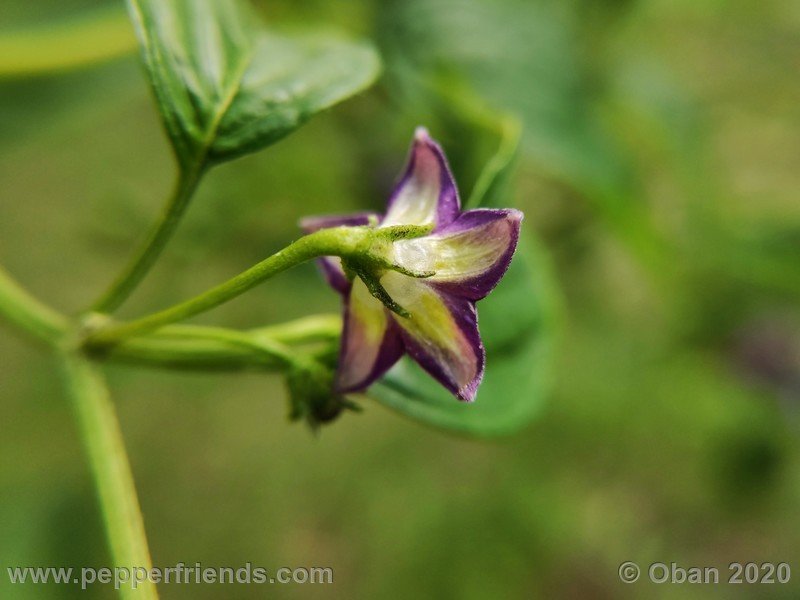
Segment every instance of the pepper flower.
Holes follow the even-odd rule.
[[[406,167],[389,199],[386,214],[360,213],[344,216],[309,217],[300,222],[308,233],[324,228],[344,226],[370,226],[377,229],[402,230],[402,226],[412,226],[416,237],[402,236],[392,237],[384,252],[383,268],[369,270],[335,257],[321,258],[320,263],[328,283],[344,297],[344,321],[335,386],[339,393],[362,391],[384,374],[406,353],[460,400],[470,402],[474,400],[485,369],[485,351],[479,334],[476,304],[494,288],[507,270],[517,245],[522,213],[513,209],[480,209],[461,211],[458,191],[443,151],[424,128],[417,128]]]

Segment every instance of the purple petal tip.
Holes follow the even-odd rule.
[[[477,393],[482,377],[476,377],[474,380],[457,391],[456,395],[459,400],[467,403],[471,403],[475,401]]]
[[[415,141],[420,142],[424,142],[426,143],[431,141],[431,137],[427,128],[423,126],[418,126],[415,130],[414,137]]]

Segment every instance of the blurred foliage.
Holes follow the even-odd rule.
[[[84,11],[75,16],[35,27],[25,26],[0,32],[0,78],[25,77],[35,74],[45,74],[79,68],[112,59],[131,52],[136,46],[135,38],[132,34],[128,17],[124,10],[116,6]]]
[[[269,587],[275,597],[449,597],[664,598],[797,598],[797,572],[788,586],[689,587],[620,584],[616,568],[624,560],[718,566],[723,574],[729,561],[786,561],[795,566],[800,545],[800,448],[797,441],[800,392],[800,214],[797,203],[800,132],[798,63],[800,13],[794,0],[760,2],[471,0],[328,3],[313,1],[255,3],[268,21],[289,28],[325,22],[376,41],[387,69],[381,86],[317,118],[277,146],[219,167],[206,180],[164,259],[124,312],[138,315],[202,290],[250,265],[299,235],[293,225],[302,215],[382,207],[414,126],[425,122],[451,155],[463,194],[473,189],[499,138],[464,130],[462,102],[520,116],[525,130],[513,193],[549,254],[565,305],[553,390],[530,428],[505,441],[488,443],[449,437],[399,418],[369,401],[312,440],[303,428],[286,426],[284,394],[278,379],[256,375],[194,375],[109,369],[157,565],[202,561],[205,565],[332,566],[336,585]],[[132,54],[104,65],[55,75],[0,80],[0,261],[36,294],[69,313],[86,306],[114,274],[155,214],[173,177],[173,162],[139,66]],[[72,421],[47,360],[5,328],[0,335],[0,566],[36,564],[100,565],[107,562],[92,491]],[[339,308],[309,264],[198,320],[247,327]],[[5,0],[2,25],[17,32],[111,4],[93,0]],[[2,598],[73,598],[76,589],[11,586],[0,576]],[[170,586],[164,597],[213,598],[232,594],[222,586]],[[236,597],[263,597],[264,589],[236,588]],[[110,591],[97,587],[82,596],[110,597]]]

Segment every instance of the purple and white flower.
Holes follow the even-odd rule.
[[[513,209],[480,209],[461,211],[458,192],[443,151],[424,128],[417,128],[407,165],[389,200],[385,215],[362,213],[345,216],[315,217],[304,219],[300,225],[308,232],[339,226],[373,226],[379,229],[394,226],[410,225],[428,227],[430,232],[422,236],[392,241],[385,260],[398,268],[382,269],[371,278],[346,265],[337,257],[326,257],[320,261],[328,282],[344,296],[344,321],[336,383],[337,391],[343,393],[363,390],[379,378],[406,353],[462,401],[473,401],[485,370],[485,351],[479,334],[475,304],[494,288],[507,270],[517,245],[522,213]],[[376,294],[376,285],[385,295]]]

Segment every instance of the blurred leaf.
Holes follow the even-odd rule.
[[[487,350],[487,370],[475,403],[469,404],[458,402],[415,363],[406,357],[378,383],[370,388],[369,395],[388,407],[430,425],[474,435],[488,436],[512,433],[526,424],[540,407],[548,388],[556,322],[557,298],[545,256],[533,236],[523,230],[515,257],[503,281],[478,307],[482,337]],[[500,121],[503,134],[498,151],[486,164],[470,196],[469,206],[500,207],[509,205],[505,185],[518,150],[519,126],[513,121]]]
[[[113,59],[131,52],[137,45],[124,12],[117,7],[112,9],[104,8],[83,12],[78,17],[26,28],[0,31],[0,78],[21,77],[74,69]]]
[[[379,12],[378,35],[387,64],[387,80],[412,101],[423,86],[448,87],[454,78],[462,78],[494,106],[520,116],[525,128],[522,149],[543,175],[573,190],[586,199],[614,233],[624,240],[639,258],[659,271],[664,269],[661,243],[643,201],[637,172],[633,152],[606,122],[607,84],[603,65],[590,64],[592,53],[579,26],[582,14],[574,3],[531,2],[522,0],[445,0],[434,3],[417,0],[393,0],[388,11]]]
[[[234,0],[129,0],[130,11],[141,42],[145,64],[168,134],[183,169],[201,168],[206,164],[224,161],[269,145],[294,130],[314,114],[362,90],[374,80],[379,71],[379,58],[370,46],[327,35],[283,36],[260,29],[244,5]]]
[[[767,290],[771,294],[795,298],[800,294],[800,224],[795,217],[781,221],[758,219],[741,219],[730,213],[730,192],[719,177],[708,175],[717,172],[707,134],[702,130],[705,121],[700,107],[682,92],[677,84],[665,76],[662,67],[635,57],[617,70],[617,96],[626,99],[625,105],[619,107],[619,121],[637,132],[640,147],[645,139],[654,149],[661,169],[670,168],[675,174],[684,192],[676,197],[685,215],[684,246],[675,249],[692,258],[681,262],[693,270],[696,280],[708,282],[714,272],[730,281],[737,281],[748,286],[751,296],[755,289]],[[711,302],[712,310],[718,310],[717,303]],[[726,303],[728,298],[720,298],[717,302]]]
[[[796,300],[800,295],[800,223],[788,220],[783,223],[743,223],[734,228],[725,223],[706,222],[701,241],[704,261],[713,268],[721,269],[727,278],[740,281],[750,286],[768,290],[772,296]]]
[[[499,121],[500,144],[496,152],[487,163],[476,182],[466,203],[467,208],[485,206],[502,207],[503,200],[508,197],[511,174],[518,155],[521,136],[521,125],[518,121],[510,116]]]

